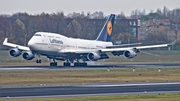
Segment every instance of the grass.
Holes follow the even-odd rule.
[[[24,99],[12,100],[15,101],[180,101],[180,94],[163,94],[161,95],[138,95],[140,96],[136,95],[131,95],[115,96],[105,96],[89,97],[84,97],[68,98],[55,98],[39,99]],[[4,101],[2,100],[0,100],[0,101]]]
[[[39,71],[33,70],[35,71],[0,71],[0,82],[1,84],[12,83],[79,83],[86,82],[84,83],[93,82],[144,82],[149,81],[147,82],[165,81],[163,82],[172,81],[180,81],[180,68],[162,68],[160,73],[157,68],[138,68],[134,73],[132,69],[112,69],[112,67],[108,73],[107,69],[101,69],[81,70],[53,70]]]

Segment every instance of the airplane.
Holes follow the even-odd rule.
[[[58,60],[65,61],[63,65],[66,66],[71,66],[71,63],[74,63],[74,66],[87,66],[86,60],[87,61],[95,61],[103,59],[109,59],[109,57],[106,53],[110,52],[115,56],[125,55],[124,56],[124,57],[129,58],[134,58],[140,51],[140,49],[154,48],[159,47],[166,47],[171,44],[152,45],[148,46],[140,46],[134,47],[136,46],[128,47],[132,44],[119,45],[115,45],[114,46],[112,42],[110,42],[112,34],[111,35],[114,23],[115,15],[115,14],[111,14],[105,23],[96,40],[89,40],[73,38],[70,38],[59,34],[46,32],[36,32],[33,37],[29,40],[28,44],[28,48],[27,46],[23,46],[11,43],[9,43],[7,38],[4,39],[3,45],[11,47],[13,47],[14,48],[9,51],[10,56],[14,57],[18,57],[22,54],[22,57],[26,60],[31,60],[35,58],[35,55],[39,56],[38,57],[36,61],[36,63],[41,63],[40,55],[45,56],[50,59],[53,59],[53,62],[50,62],[50,66],[57,66],[57,62],[54,60]],[[131,45],[137,45],[137,43],[133,44]],[[129,46],[127,47],[120,47],[122,46]],[[26,51],[23,54],[22,53],[22,51]],[[81,62],[79,61],[82,60]]]

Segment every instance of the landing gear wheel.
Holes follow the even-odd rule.
[[[40,65],[41,64],[41,60],[39,60]]]
[[[41,63],[41,60],[38,60],[37,58],[36,63]]]
[[[79,63],[80,66],[87,66],[87,63]]]
[[[80,63],[76,62],[75,64],[74,62],[74,66],[87,66],[87,63]]]
[[[72,64],[64,62],[64,64],[62,65],[66,66],[70,66]]]
[[[82,66],[87,66],[87,63],[82,63]]]
[[[74,66],[80,66],[80,63],[76,62],[75,61]]]
[[[57,62],[52,62],[51,61],[50,66],[57,66]]]
[[[39,62],[37,59],[36,61],[37,65]]]

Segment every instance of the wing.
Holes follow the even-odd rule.
[[[127,46],[131,46],[143,44],[141,43],[133,43],[131,44],[126,44],[116,45],[110,46],[106,46],[106,48],[115,48]]]
[[[131,49],[135,50],[146,49],[151,48],[155,48],[166,47],[170,45],[174,45],[176,41],[176,39],[173,43],[167,44],[156,45],[144,46],[131,47],[119,48],[112,48],[98,49],[63,49],[60,51],[58,52],[63,53],[77,53],[81,54],[82,52],[82,54],[86,53],[95,52],[108,52],[119,51],[123,51],[121,52],[128,50],[133,50]]]
[[[165,44],[161,45],[157,45],[145,46],[132,47],[120,48],[112,48],[98,49],[85,49],[87,50],[81,49],[63,49],[60,51],[58,52],[63,53],[68,53],[66,54],[70,53],[75,54],[73,53],[78,54],[85,54],[93,52],[110,52],[119,51],[117,52],[123,51],[121,52],[128,50],[133,50],[131,49],[136,50],[142,49],[153,48],[162,47],[166,47],[170,44]]]
[[[147,46],[141,46],[133,47],[119,48],[114,48],[106,49],[108,48],[104,49],[99,50],[102,52],[107,52],[120,51],[132,50],[133,49],[138,50],[142,49],[155,48],[166,47],[170,45],[174,45],[176,43],[176,39],[175,41],[169,44],[153,45]]]
[[[3,45],[16,48],[16,47],[21,50],[26,50],[26,51],[30,50],[29,47],[19,45],[11,43],[6,42],[9,40],[6,38],[5,39],[3,43]]]

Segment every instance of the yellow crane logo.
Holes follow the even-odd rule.
[[[110,20],[107,25],[107,30],[109,37],[111,35],[112,31],[112,24]]]

